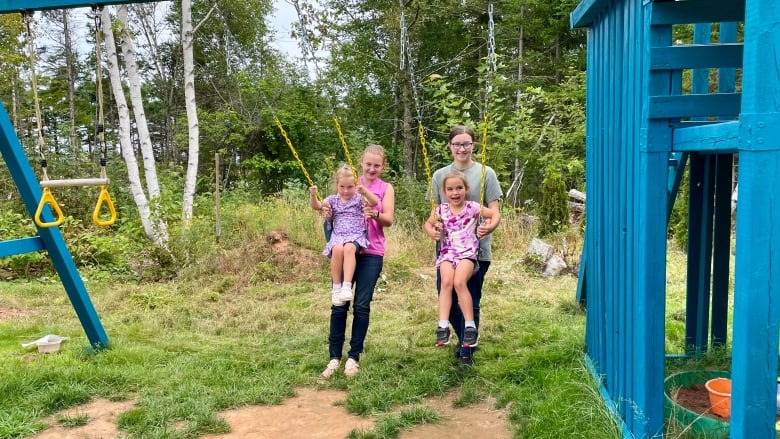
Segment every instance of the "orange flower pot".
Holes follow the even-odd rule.
[[[716,378],[708,380],[705,384],[709,394],[709,398],[712,408],[712,412],[724,418],[730,418],[731,379],[727,378]]]

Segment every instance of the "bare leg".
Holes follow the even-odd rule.
[[[452,295],[455,272],[455,268],[448,262],[444,262],[439,267],[441,279],[441,285],[438,299],[439,311],[438,313],[440,321],[447,320],[449,319],[450,309],[452,305]]]
[[[474,264],[471,260],[464,259],[459,262],[454,270],[453,285],[457,295],[459,305],[461,309],[465,321],[474,321],[474,311],[472,298],[468,288],[467,283],[473,272]],[[449,308],[448,313],[444,315],[449,315]]]
[[[352,243],[345,243],[343,246],[343,260],[342,264],[343,268],[343,281],[348,282],[352,282],[354,276],[356,265],[356,254],[357,250],[355,245]]]
[[[344,261],[344,245],[336,245],[332,248],[331,261],[331,270],[332,282],[338,284],[342,283],[342,273]],[[353,271],[354,273],[354,266]]]

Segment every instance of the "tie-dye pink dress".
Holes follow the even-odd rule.
[[[454,214],[447,203],[439,205],[435,210],[443,225],[442,243],[440,252],[435,263],[437,268],[444,262],[450,262],[454,268],[461,259],[469,259],[476,260],[479,246],[479,242],[476,235],[476,230],[480,214],[480,203],[472,201],[466,201],[463,211],[458,214]]]

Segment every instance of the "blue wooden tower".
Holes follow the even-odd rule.
[[[43,250],[47,251],[67,293],[77,315],[92,346],[98,349],[108,346],[108,338],[91,301],[87,291],[59,229],[55,227],[38,227],[36,236],[19,239],[0,241],[0,257],[26,253]],[[0,101],[0,152],[17,187],[31,218],[34,218],[42,195],[42,190],[22,147],[4,105]],[[111,1],[61,0],[0,0],[0,13],[28,12],[39,10],[59,9],[114,4],[146,2],[151,0],[115,0]],[[46,206],[42,215],[44,223],[53,223],[53,217]]]
[[[778,375],[778,324],[780,320],[780,236],[773,236],[773,225],[780,227],[780,176],[780,9],[774,0],[583,0],[571,15],[571,26],[587,28],[587,123],[586,168],[588,199],[586,235],[578,296],[587,301],[586,354],[606,400],[623,423],[625,437],[650,438],[663,437],[664,418],[666,259],[668,218],[685,164],[689,170],[688,270],[686,312],[686,338],[690,351],[701,351],[732,338],[732,394],[730,438],[766,439],[775,437],[776,382]],[[738,160],[739,203],[736,214],[735,283],[733,291],[733,332],[727,335],[731,230],[730,203],[733,158]],[[674,42],[673,34],[676,25],[694,25],[694,44]],[[744,38],[738,41],[738,28],[744,25]]]

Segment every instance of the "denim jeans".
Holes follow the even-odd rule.
[[[484,282],[484,278],[489,268],[491,262],[480,260],[478,269],[466,283],[472,299],[474,312],[475,324],[479,329],[480,315],[480,303],[482,295],[482,287]],[[453,296],[449,317],[450,322],[458,339],[458,345],[460,346],[462,342],[465,323],[464,317],[459,305],[457,295],[453,288],[452,294]],[[460,356],[472,356],[472,348],[460,348]],[[441,277],[440,272],[437,268],[437,282],[436,280],[437,294],[441,289]]]
[[[353,301],[351,303],[353,307],[353,317],[350,344],[349,357],[359,361],[359,355],[363,352],[364,342],[368,330],[370,314],[370,306],[376,284],[383,267],[383,256],[357,254],[356,269],[353,283],[355,288]],[[347,318],[349,311],[350,301],[341,306],[332,305],[331,310],[329,344],[329,354],[331,359],[341,359],[345,337]]]

